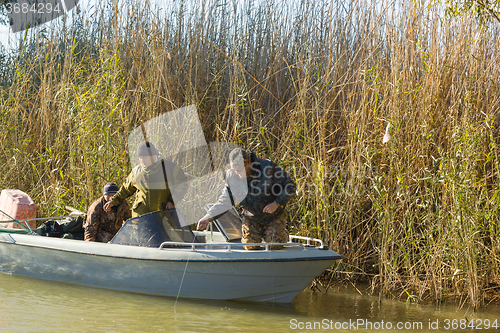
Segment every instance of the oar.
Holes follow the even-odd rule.
[[[24,229],[30,233],[34,233],[33,232],[31,228],[27,222],[26,223],[27,226],[26,226],[16,219],[12,217],[8,214],[2,210],[0,208],[0,212],[2,213],[9,218],[14,221],[18,224]]]

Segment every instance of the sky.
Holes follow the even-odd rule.
[[[10,26],[6,25],[0,25],[0,42],[4,47],[8,49],[12,44],[16,46],[18,39],[24,35],[24,31],[14,33]],[[79,6],[80,5],[82,9],[85,8],[90,8],[96,4],[98,0],[79,0]],[[45,24],[50,25],[61,21],[63,16]],[[46,2],[53,2],[50,0]],[[78,1],[78,0],[74,0],[74,1]]]
[[[16,49],[20,38],[24,37],[24,31],[14,33],[10,27],[6,25],[0,25],[0,42],[7,50],[12,49]],[[86,17],[91,17],[90,15],[92,11],[97,9],[101,3],[109,0],[62,0],[63,2],[74,1],[78,1],[79,8],[87,14]],[[172,6],[176,4],[176,0],[150,0],[157,8],[165,10],[171,10]],[[383,3],[389,3],[396,7],[400,0],[374,0],[378,8]],[[64,14],[58,18],[42,25],[41,27],[48,27],[60,23],[64,16]],[[74,8],[65,16],[70,20],[75,9]],[[235,0],[239,3],[242,3],[249,0]],[[58,0],[40,0],[47,2],[53,2]],[[263,1],[269,1],[267,0],[252,0],[256,2]],[[111,0],[120,2],[127,1],[125,0]],[[341,0],[344,1],[349,2],[349,0]],[[16,0],[19,1],[27,1],[25,0]],[[287,1],[294,2],[291,0],[285,0]]]
[[[9,25],[0,25],[0,42],[7,50],[11,47],[15,47],[18,43],[19,38],[23,36],[24,31],[14,33]],[[78,5],[81,9],[89,14],[98,7],[99,0],[63,0],[66,1],[78,1]],[[176,1],[174,0],[152,0],[151,2],[160,8],[164,8],[167,1]],[[60,23],[64,15],[62,15],[54,20],[47,23],[43,24],[43,26],[48,26]],[[69,19],[72,13],[75,9],[73,8],[70,12],[66,14]],[[55,0],[45,0],[48,2],[52,2]]]
[[[15,47],[18,43],[19,38],[23,36],[24,30],[15,34],[9,26],[0,24],[0,41],[5,47],[9,48],[9,41]],[[96,9],[102,2],[110,0],[60,0],[64,2],[71,1],[77,1],[79,6],[83,11],[87,12],[87,17],[89,17],[92,11]],[[170,10],[173,6],[175,7],[179,0],[150,0],[150,2],[159,9],[166,10]],[[44,24],[41,26],[46,27],[55,24],[60,23],[63,17],[62,15],[54,20]],[[74,7],[71,12],[66,14],[67,18],[71,18],[71,13],[75,11]],[[38,0],[41,2],[53,2],[58,0]],[[112,1],[117,1],[121,3],[128,0],[111,0]],[[248,0],[236,0],[238,4]],[[266,0],[252,0],[255,2],[264,1],[268,1]],[[21,2],[24,1],[29,1],[27,0],[16,0]]]

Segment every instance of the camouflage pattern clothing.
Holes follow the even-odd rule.
[[[131,218],[131,212],[128,204],[126,200],[124,200],[117,206],[113,206],[110,212],[105,212],[103,207],[106,202],[103,195],[91,205],[87,213],[86,219],[83,225],[84,231],[84,241],[109,242],[121,227],[124,221]]]
[[[116,205],[125,199],[135,194],[135,200],[132,206],[132,217],[136,217],[148,213],[165,209],[168,202],[174,203],[171,190],[175,187],[175,198],[178,200],[182,199],[188,188],[187,178],[182,169],[178,165],[173,162],[158,159],[155,163],[148,167],[144,167],[143,165],[139,165],[134,168],[118,191],[109,201],[114,205]]]
[[[296,185],[282,168],[270,160],[257,158],[255,154],[250,152],[251,164],[249,173],[245,179],[241,179],[234,170],[228,170],[226,174],[226,185],[221,196],[203,218],[214,220],[232,208],[231,196],[235,205],[240,205],[243,209],[244,222],[242,226],[243,237],[241,241],[245,243],[256,242],[260,243],[262,238],[267,242],[273,238],[273,242],[288,242],[288,235],[286,228],[286,219],[284,215],[285,206],[295,193]],[[264,207],[275,201],[279,205],[273,214],[263,212]]]
[[[287,218],[281,213],[268,223],[264,224],[260,223],[253,218],[248,216],[243,216],[242,233],[242,243],[261,243],[263,237],[266,243],[284,243],[288,242],[288,232],[286,228]],[[247,250],[255,250],[261,248],[258,246],[243,246]],[[271,246],[271,249],[277,250],[284,247],[280,245]]]

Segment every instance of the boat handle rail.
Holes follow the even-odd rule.
[[[284,243],[196,243],[174,242],[164,242],[160,244],[159,249],[163,249],[164,247],[169,245],[176,246],[183,246],[185,247],[190,246],[192,251],[196,251],[196,247],[226,247],[227,251],[231,252],[233,247],[250,246],[265,246],[265,251],[269,251],[272,249],[269,247],[278,245],[290,247],[302,247],[303,250],[307,250],[306,247],[307,245],[300,243],[290,243],[292,242]]]
[[[289,240],[291,243],[293,239],[302,240],[303,240],[307,241],[306,245],[308,246],[312,246],[311,243],[311,242],[315,242],[321,244],[317,247],[321,249],[322,249],[325,247],[323,241],[319,239],[308,237],[303,236],[289,235]]]
[[[0,228],[7,229],[2,226],[1,225],[3,224],[12,223],[13,221],[17,221],[22,226],[29,231],[29,234],[34,235],[39,235],[35,232],[34,232],[28,222],[29,221],[35,221],[56,220],[61,220],[74,217],[74,215],[69,214],[71,215],[61,216],[44,217],[38,218],[34,218],[16,219],[0,221],[0,227]],[[24,224],[20,223],[24,221]]]
[[[53,220],[58,220],[74,217],[71,215],[67,215],[65,216],[55,216],[49,217],[33,218],[29,218],[17,219],[17,221],[24,222],[27,224],[26,221],[34,221]],[[5,221],[0,221],[0,224],[12,223],[14,220],[3,220]]]

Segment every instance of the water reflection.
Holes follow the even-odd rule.
[[[466,318],[500,319],[500,307],[492,306],[476,314],[464,309],[457,311],[457,305],[442,306],[407,304],[398,301],[384,300],[380,303],[377,297],[360,295],[356,292],[345,288],[338,290],[329,289],[328,293],[314,293],[306,289],[290,304],[279,304],[233,301],[190,300],[144,295],[93,288],[78,285],[0,274],[0,332],[51,332],[55,331],[76,332],[279,332],[287,331],[304,332],[337,331],[335,332],[371,331],[362,327],[342,329],[338,324],[363,320],[373,323],[404,322],[422,322],[422,329],[411,329],[404,332],[417,332],[428,331],[429,322],[439,321],[439,328],[443,329],[444,319],[457,320]]]
[[[357,327],[359,331],[369,332],[376,331],[390,331],[389,324],[395,331],[399,322],[406,332],[451,331],[458,331],[471,330],[471,324],[485,332],[485,320],[489,320],[491,326],[496,320],[498,329],[494,331],[500,331],[500,307],[497,303],[475,312],[470,308],[461,307],[459,303],[450,302],[445,304],[436,305],[430,304],[413,304],[387,299],[380,301],[378,297],[366,295],[361,295],[354,290],[342,288],[335,290],[330,290],[326,293],[313,293],[309,291],[303,291],[293,302],[294,310],[306,317],[308,321],[321,322],[326,319],[329,324],[327,331],[331,331],[331,327],[335,328],[335,323],[349,323],[348,329],[334,331],[353,332],[353,327]],[[365,325],[350,325],[355,321]],[[372,329],[367,329],[367,322],[371,323]],[[386,324],[382,330],[381,322]],[[376,329],[377,324],[380,329]]]

